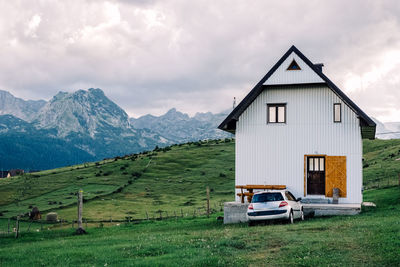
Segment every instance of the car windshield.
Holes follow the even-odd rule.
[[[275,201],[283,201],[284,199],[281,193],[277,192],[273,192],[275,193],[270,193],[256,194],[253,196],[252,203],[268,202]]]

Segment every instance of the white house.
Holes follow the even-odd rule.
[[[339,203],[361,204],[362,200],[362,138],[374,139],[376,124],[330,80],[322,72],[323,64],[314,64],[299,51],[296,47],[292,46],[219,126],[220,129],[236,134],[236,185],[285,185],[296,196],[305,199],[331,199],[333,188],[339,188]]]

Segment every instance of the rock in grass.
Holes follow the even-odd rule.
[[[47,213],[46,216],[46,221],[51,222],[57,222],[58,220],[58,214],[55,212],[49,212],[51,213]]]
[[[87,232],[82,228],[78,228],[75,233],[75,234],[80,235],[87,234]]]

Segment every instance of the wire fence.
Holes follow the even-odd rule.
[[[363,188],[364,190],[373,189],[377,189],[386,188],[394,186],[400,186],[400,172],[397,177],[390,176],[386,176],[378,177],[377,178],[368,180],[366,184],[364,184]]]
[[[144,216],[140,218],[135,218],[128,215],[123,219],[110,217],[97,220],[83,218],[83,225],[86,230],[92,228],[101,228],[106,226],[135,224],[140,222],[147,221],[176,220],[184,218],[191,218],[202,217],[223,211],[223,203],[221,202],[208,209],[205,207],[183,208],[170,211],[164,211],[160,210],[152,211],[144,211]],[[48,231],[63,229],[74,229],[78,228],[77,220],[66,220],[58,217],[56,221],[48,221],[45,219],[35,220],[31,220],[24,218],[19,219],[13,218],[2,219],[0,223],[0,238],[5,237],[17,237],[22,235],[20,234]]]

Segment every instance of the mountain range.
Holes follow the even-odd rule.
[[[210,112],[204,113],[197,113],[192,117],[173,108],[161,116],[145,115],[138,118],[129,118],[128,114],[114,102],[107,98],[102,90],[92,88],[87,90],[79,90],[72,93],[60,92],[49,101],[39,100],[25,100],[15,97],[7,91],[0,91],[0,171],[15,168],[30,170],[39,170],[53,168],[134,153],[174,144],[207,139],[217,139],[233,136],[216,128],[230,112],[229,110],[216,114]],[[400,122],[384,123],[374,119],[377,124],[377,138],[384,139],[395,139],[400,138]]]
[[[35,170],[48,169],[68,165],[139,152],[152,149],[156,146],[160,147],[183,142],[230,137],[231,135],[217,129],[217,125],[225,118],[229,111],[217,114],[207,113],[197,113],[193,118],[173,108],[161,116],[146,115],[136,119],[130,118],[125,111],[107,97],[101,89],[92,89],[80,90],[72,93],[60,92],[49,101],[40,100],[36,101],[20,99],[5,91],[0,91],[0,169],[18,168],[28,170]]]

